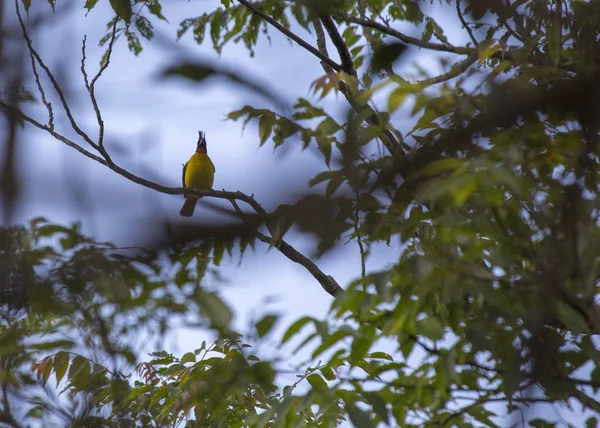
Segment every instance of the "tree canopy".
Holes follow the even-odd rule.
[[[173,25],[173,39],[189,38],[220,53],[240,41],[251,57],[258,42],[280,32],[322,67],[306,96],[287,107],[285,98],[243,72],[188,58],[159,70],[165,80],[176,76],[202,85],[216,75],[261,95],[271,106],[245,105],[227,114],[231,127],[257,123],[257,145],[302,147],[319,152],[324,166],[293,204],[283,203],[270,212],[261,205],[261,194],[247,195],[235,189],[186,192],[228,203],[222,225],[193,223],[146,248],[123,248],[85,236],[77,224],[66,227],[38,217],[25,226],[5,226],[0,237],[2,318],[0,332],[0,423],[20,428],[35,420],[59,420],[74,426],[183,426],[332,427],[347,423],[358,427],[395,426],[596,426],[598,413],[600,308],[598,302],[600,239],[598,194],[600,103],[600,2],[574,0],[441,0],[436,2],[377,0],[224,0],[199,17],[189,2],[189,17]],[[2,188],[5,207],[14,202],[11,156],[21,126],[37,128],[82,154],[81,162],[98,162],[122,178],[161,193],[180,196],[183,191],[132,173],[105,147],[103,109],[95,98],[104,70],[120,65],[111,58],[114,45],[125,42],[133,55],[144,55],[144,46],[155,42],[154,25],[167,20],[160,0],[111,0],[105,37],[97,42],[106,49],[100,65],[86,63],[86,38],[77,53],[81,87],[94,111],[98,133],[89,135],[75,118],[66,90],[36,48],[30,15],[46,3],[17,0],[15,21],[32,66],[0,99],[7,134]],[[310,291],[316,298],[333,296],[332,308],[323,320],[306,315],[292,323],[281,337],[273,333],[277,315],[263,313],[246,336],[231,328],[232,311],[206,280],[217,276],[223,258],[259,247],[270,248],[306,269],[321,288]],[[164,351],[138,356],[132,343],[143,328],[166,333],[173,317],[216,334],[217,340],[176,356]],[[361,259],[360,276],[344,285],[319,268],[319,257],[342,245],[355,245]],[[372,246],[394,240],[403,245],[394,262],[383,269],[371,269]],[[309,356],[293,383],[285,382],[279,352],[286,347]],[[305,255],[285,239],[293,225],[293,231],[318,238],[317,252]],[[411,57],[428,54],[440,62],[441,74],[405,69]],[[553,406],[576,415],[563,422],[536,406]],[[343,118],[326,107],[325,101],[334,99],[347,110]],[[258,358],[252,351],[259,343],[269,347],[269,358]],[[81,13],[91,12],[100,2],[86,0]],[[59,129],[55,117],[65,115],[70,129]],[[62,14],[60,2],[48,1],[54,15]],[[36,115],[30,103],[43,107],[46,116]],[[434,20],[440,10],[448,15]]]

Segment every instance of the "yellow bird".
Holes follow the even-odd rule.
[[[199,131],[199,138],[197,144],[196,152],[192,156],[187,163],[183,164],[183,171],[182,175],[183,187],[188,188],[194,188],[200,190],[209,190],[213,187],[215,168],[210,158],[207,153],[207,145],[204,132]],[[185,217],[191,217],[194,212],[196,204],[199,198],[198,196],[189,194],[184,194],[185,202],[179,214]]]

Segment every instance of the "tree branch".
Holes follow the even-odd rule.
[[[283,240],[281,240],[275,247],[290,260],[299,264],[305,268],[319,283],[325,291],[333,297],[338,297],[340,293],[343,289],[332,276],[327,275],[323,272],[309,259]],[[258,239],[265,243],[271,244],[273,239],[259,232],[257,235]]]
[[[571,397],[579,401],[583,406],[588,408],[600,414],[600,402],[589,396],[580,390],[577,390],[571,393]]]
[[[467,32],[469,36],[475,47],[477,47],[478,43],[471,29],[465,20],[460,7],[460,0],[456,0],[456,8],[459,19],[461,23]]]
[[[342,70],[352,76],[358,76],[350,53],[333,20],[330,16],[327,16],[320,19],[329,35],[340,57]]]
[[[111,38],[107,50],[106,59],[90,83],[85,69],[86,51],[86,37],[84,37],[82,44],[82,50],[81,71],[84,79],[84,83],[89,95],[95,112],[99,130],[98,131],[98,145],[101,149],[103,155],[109,163],[112,162],[108,153],[104,147],[104,122],[97,101],[95,93],[95,84],[109,64],[116,35],[117,19],[114,20]]]
[[[34,76],[35,81],[43,103],[45,105],[48,112],[48,125],[52,130],[54,127],[54,118],[52,104],[47,100],[39,75],[37,71],[36,61],[34,56],[30,50],[30,56],[32,69]]]
[[[32,41],[27,32],[27,30],[21,15],[20,10],[19,1],[15,0],[16,13],[27,45],[30,52],[48,76],[62,103],[63,107],[72,127],[90,146],[99,151],[99,147],[84,131],[80,129],[73,117],[63,92],[57,82],[54,76],[42,59],[33,46]]]
[[[341,13],[337,13],[332,16],[337,19],[346,22],[351,22],[363,26],[376,29],[387,35],[394,37],[407,44],[413,45],[422,48],[433,50],[453,53],[461,55],[468,55],[472,53],[473,49],[465,47],[455,46],[447,44],[442,44],[427,42],[421,40],[404,34],[372,19],[357,17],[350,15]]]
[[[326,73],[333,79],[337,81],[341,93],[343,94],[354,111],[358,113],[365,109],[369,109],[371,113],[365,119],[368,124],[379,125],[379,118],[374,109],[367,104],[363,105],[359,105],[354,99],[354,97],[348,85],[344,82],[336,78],[331,68],[322,61],[321,64]],[[393,155],[397,154],[397,150],[401,150],[401,154],[405,154],[401,146],[396,138],[389,129],[385,129],[381,134],[380,138],[389,153]],[[321,23],[318,19],[314,19],[313,24],[317,38],[317,44],[322,54],[327,55],[326,41]],[[352,63],[351,70],[353,69],[356,77],[356,72]],[[344,43],[340,36],[338,42]],[[331,25],[336,26],[331,19]],[[335,33],[339,34],[335,28]],[[340,52],[340,57],[344,54]]]
[[[270,237],[258,231],[257,236],[259,240],[276,248],[290,260],[303,266],[320,284],[325,291],[333,297],[337,297],[343,289],[334,278],[322,272],[316,265],[316,264],[299,252],[285,241],[281,238],[277,244],[273,244],[273,237]],[[243,219],[246,215],[242,211],[234,198],[229,199],[229,200],[239,217]],[[259,214],[265,214],[264,210]]]
[[[443,74],[430,78],[415,82],[413,85],[418,86],[422,89],[442,82],[450,80],[458,76],[463,73],[467,70],[477,61],[478,57],[476,53],[472,53],[471,55],[464,60],[455,64],[449,71]]]
[[[40,123],[23,112],[19,112],[25,120],[39,129],[46,131],[55,138],[78,151],[87,157],[103,165],[132,182],[165,194],[176,195],[187,193],[205,197],[211,197],[233,201],[238,200],[246,203],[258,214],[263,217],[269,216],[267,212],[254,197],[240,192],[209,190],[201,190],[179,187],[167,187],[138,176],[120,167],[112,161],[110,164],[107,160],[88,151],[69,139],[53,130],[49,126]],[[328,294],[335,297],[343,290],[333,277],[327,275],[317,267],[315,263],[303,255],[283,240],[275,247],[290,260],[303,266],[321,285]],[[258,232],[258,239],[268,244],[272,243],[272,238]],[[12,107],[0,100],[0,106],[7,109],[14,110]]]
[[[317,49],[312,46],[295,34],[287,29],[270,17],[245,0],[236,0],[241,4],[248,9],[252,13],[267,22],[279,31],[316,56],[322,61],[326,62],[332,68],[337,71],[341,71],[341,66],[323,54]]]

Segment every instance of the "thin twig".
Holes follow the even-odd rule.
[[[104,165],[107,165],[104,159],[86,150],[74,142],[63,136],[52,129],[47,125],[42,124],[26,114],[19,110],[14,113],[17,114],[25,120],[39,129],[43,130],[47,132],[52,136],[58,140],[62,142],[68,146],[78,151],[87,157],[96,161]],[[15,108],[7,104],[0,100],[0,106],[6,109],[11,111],[15,111]]]
[[[335,70],[340,72],[341,66],[327,56],[323,55],[320,51],[309,44],[298,36],[287,29],[270,17],[245,0],[236,0],[241,4],[248,9],[252,13],[267,22],[288,37],[320,59],[325,62]]]
[[[362,240],[362,236],[359,230],[360,222],[359,211],[358,207],[359,193],[356,188],[355,193],[357,204],[356,209],[354,215],[355,216],[354,223],[354,228],[355,234],[357,238],[357,242],[359,249],[361,264],[361,276],[363,287],[363,289],[366,289],[366,256]]]
[[[103,155],[109,163],[113,162],[104,147],[104,122],[98,104],[95,93],[95,85],[97,81],[109,64],[115,39],[116,39],[116,29],[118,20],[115,19],[112,30],[111,38],[107,49],[106,60],[101,66],[97,73],[93,78],[90,84],[87,73],[85,69],[86,51],[86,37],[84,37],[82,44],[82,52],[81,71],[84,79],[84,83],[90,97],[96,116],[99,130],[98,131],[98,145],[102,150]]]
[[[100,152],[99,147],[83,130],[81,130],[74,119],[63,92],[51,71],[49,69],[33,46],[31,38],[29,36],[20,12],[20,8],[18,0],[15,0],[16,14],[17,12],[18,19],[21,26],[26,43],[30,52],[35,58],[49,78],[62,103],[63,107],[73,129],[79,135],[91,146]]]
[[[30,54],[32,69],[38,90],[40,93],[43,104],[45,105],[48,112],[48,125],[50,129],[54,129],[54,117],[53,113],[52,104],[47,100],[37,69],[35,58],[30,50]]]
[[[477,47],[478,43],[470,27],[465,20],[460,7],[460,0],[456,0],[456,8],[459,19],[461,23],[466,30],[469,36],[475,47]]]

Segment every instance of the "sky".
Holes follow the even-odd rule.
[[[196,85],[177,79],[160,79],[160,71],[181,59],[180,48],[188,53],[188,58],[210,61],[263,82],[290,103],[300,96],[316,102],[309,89],[310,83],[323,75],[319,60],[275,31],[270,31],[271,42],[261,36],[253,58],[242,45],[228,44],[218,57],[208,39],[199,47],[188,34],[173,46],[179,21],[216,8],[217,0],[163,1],[163,13],[170,23],[154,22],[160,42],[143,42],[144,51],[137,57],[127,49],[123,40],[117,41],[110,64],[97,85],[97,96],[106,126],[106,147],[119,166],[166,186],[180,187],[182,165],[195,149],[198,129],[206,132],[210,157],[216,167],[214,188],[251,194],[269,210],[282,201],[291,200],[324,165],[320,155],[311,150],[302,151],[299,141],[289,143],[289,149],[274,152],[270,141],[260,148],[255,124],[249,124],[243,132],[241,123],[224,120],[228,112],[250,103],[257,107],[274,108],[268,101],[228,82],[213,80],[206,84]],[[145,225],[155,224],[157,217],[181,222],[178,212],[184,199],[180,196],[164,195],[133,183],[32,127],[26,127],[21,131],[18,152],[19,171],[28,173],[21,177],[23,196],[12,221],[19,224],[40,215],[55,223],[81,222],[83,232],[96,238],[124,245],[136,244]],[[238,256],[224,260],[221,274],[227,279],[222,285],[222,295],[234,310],[236,327],[244,331],[253,317],[269,311],[282,314],[279,333],[294,320],[305,315],[321,318],[327,314],[333,300],[303,268],[259,243],[255,252],[246,254],[241,262]],[[70,2],[75,5],[50,18],[34,35],[34,44],[51,69],[58,71],[73,103],[75,116],[84,129],[94,135],[97,131],[94,113],[84,88],[79,68],[82,38],[87,37],[87,65],[90,70],[95,70],[104,51],[97,43],[104,34],[112,12],[108,2],[101,2],[86,16],[81,2]],[[359,248],[352,242],[316,261],[320,268],[344,286],[360,275]],[[161,345],[168,350],[180,354],[196,347],[206,338],[205,332],[179,328]],[[401,248],[397,241],[389,246],[377,245],[368,261],[368,270],[379,270],[397,259]],[[432,73],[439,69],[437,57],[413,52],[401,68],[409,72],[415,62]],[[321,105],[341,116],[347,109],[344,97],[329,96]],[[300,251],[310,253],[314,242],[293,232],[285,238]],[[199,203],[194,219],[216,219],[220,214]],[[448,22],[451,41],[464,44],[455,22]],[[45,119],[45,110],[39,105],[28,108],[37,118]],[[49,12],[46,2],[32,6],[31,18],[40,11]],[[57,125],[68,135],[75,137],[63,118]],[[298,28],[299,36],[313,42],[312,36]],[[407,27],[405,32],[417,34],[417,30]],[[14,9],[8,5],[7,16]],[[443,18],[444,11],[434,12]]]

